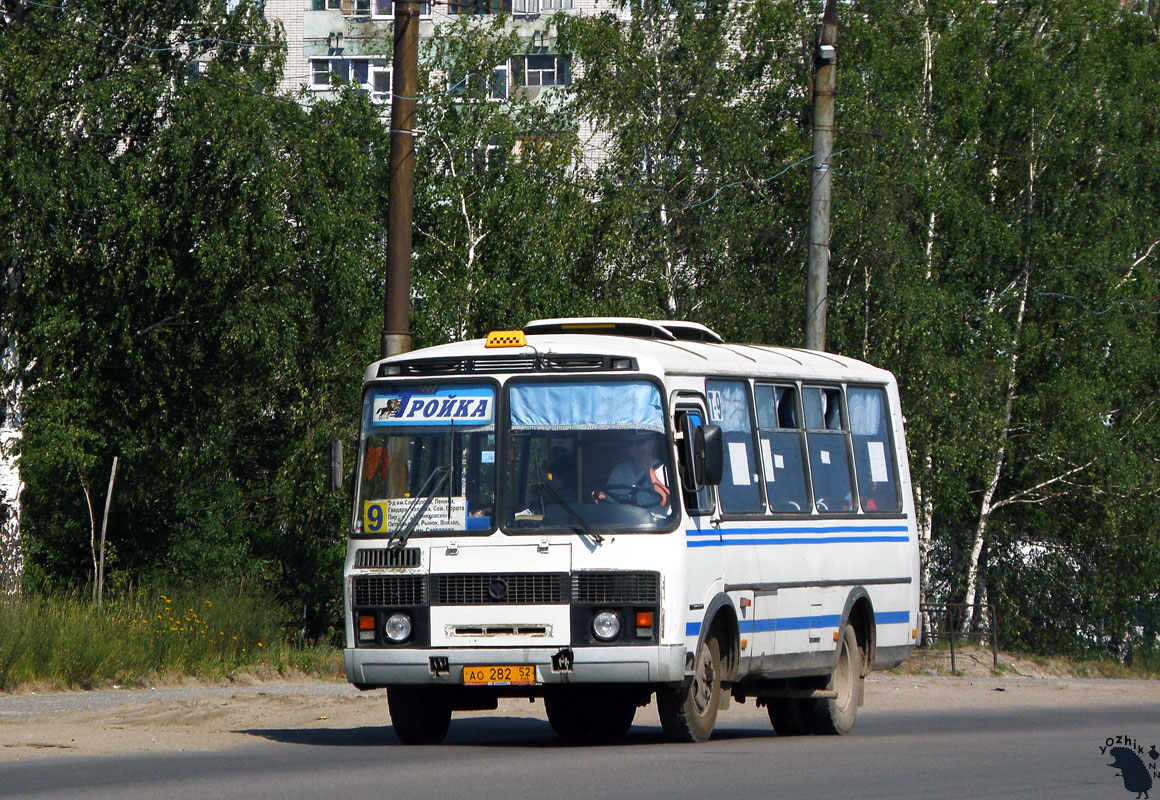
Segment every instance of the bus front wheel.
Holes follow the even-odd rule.
[[[705,742],[712,736],[722,694],[723,667],[718,640],[710,636],[699,645],[694,661],[692,678],[679,689],[662,688],[657,691],[658,712],[665,732],[672,739],[683,742]]]
[[[635,716],[637,704],[633,698],[623,693],[576,687],[562,692],[551,693],[545,696],[545,708],[549,723],[555,733],[567,741],[574,742],[589,740],[596,741],[614,741],[623,738],[630,728]]]
[[[441,743],[447,734],[452,713],[450,702],[438,688],[422,686],[390,686],[387,692],[388,706],[395,734],[404,745],[427,745]]]

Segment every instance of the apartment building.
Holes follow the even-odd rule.
[[[287,57],[281,89],[290,93],[304,88],[312,96],[324,96],[333,91],[333,78],[358,85],[368,92],[373,101],[389,106],[391,81],[391,47],[394,13],[393,0],[265,0],[265,17],[282,22],[287,42]],[[572,71],[570,56],[557,52],[548,19],[558,11],[592,14],[618,7],[616,0],[441,0],[420,3],[420,41],[431,38],[438,27],[467,15],[480,16],[503,13],[527,50],[494,69],[485,89],[492,99],[506,99],[513,90],[522,89],[532,97],[544,89],[571,83]]]

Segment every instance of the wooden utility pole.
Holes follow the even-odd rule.
[[[813,154],[810,186],[809,229],[805,331],[805,348],[816,350],[826,350],[826,319],[828,296],[827,284],[830,253],[830,231],[834,106],[836,79],[835,70],[837,29],[835,0],[827,0],[819,32],[813,64]]]
[[[409,313],[415,152],[413,135],[418,89],[418,56],[419,3],[411,0],[395,0],[390,149],[389,160],[390,173],[388,207],[387,277],[385,294],[384,327],[382,332],[380,358],[410,351]]]

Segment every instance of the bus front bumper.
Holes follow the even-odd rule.
[[[638,683],[642,684],[675,683],[685,679],[685,644],[665,645],[571,648],[571,670],[553,670],[553,658],[561,653],[561,647],[539,648],[495,648],[473,649],[438,648],[416,649],[394,648],[348,648],[343,652],[348,681],[363,688],[397,684],[458,685],[463,684],[462,671],[465,666],[500,666],[530,664],[535,667],[536,685],[557,685],[571,683]]]

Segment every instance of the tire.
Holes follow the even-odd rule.
[[[547,719],[553,731],[561,738],[569,742],[578,742],[586,739],[587,733],[581,711],[581,704],[576,702],[576,695],[552,693],[545,696],[544,700]]]
[[[565,693],[553,693],[545,696],[545,707],[548,720],[554,732],[563,739],[570,742],[597,741],[602,742],[622,739],[630,728],[635,717],[637,705],[633,698],[622,694],[610,694],[597,690],[590,691],[578,689]]]
[[[805,731],[805,723],[803,718],[802,701],[794,699],[773,699],[768,702],[767,709],[770,721],[776,733],[782,737],[802,735]]]
[[[592,740],[603,742],[616,741],[624,738],[631,727],[635,716],[637,707],[635,701],[629,697],[611,696],[589,706],[588,719],[589,735]],[[592,716],[593,711],[597,712]]]
[[[694,658],[693,677],[680,689],[659,689],[657,693],[658,710],[664,731],[671,739],[681,742],[703,742],[708,740],[712,735],[722,695],[723,665],[717,638],[711,637],[701,643]]]
[[[393,686],[388,688],[387,697],[389,710],[395,734],[404,745],[429,745],[441,743],[447,734],[452,714],[448,699],[436,688],[420,686]]]
[[[821,735],[844,735],[852,729],[860,701],[861,681],[865,659],[852,626],[847,625],[843,628],[839,641],[837,661],[826,688],[836,692],[836,698],[805,701],[803,711],[808,732]]]

